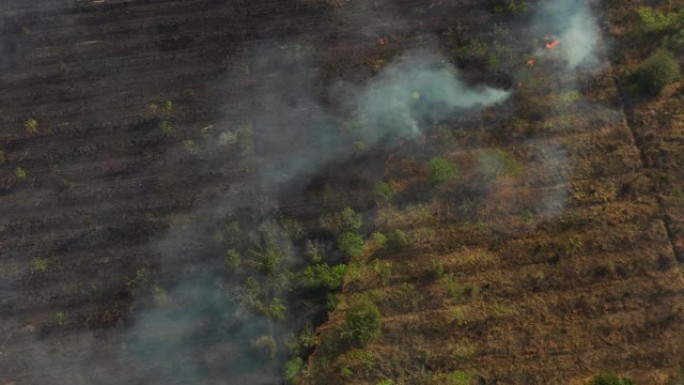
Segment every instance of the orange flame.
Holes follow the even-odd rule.
[[[384,46],[384,45],[388,44],[389,41],[388,38],[380,38],[379,40],[378,38],[377,44],[380,46]]]
[[[527,60],[526,64],[531,67],[532,66],[533,66],[538,62],[534,59],[531,59]]]
[[[557,39],[553,39],[555,40],[549,41],[546,44],[546,48],[549,49],[553,49],[557,47],[559,43],[559,40]]]

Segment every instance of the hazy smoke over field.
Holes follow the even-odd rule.
[[[364,128],[362,134],[364,140],[373,143],[386,136],[396,135],[407,137],[415,137],[421,134],[419,126],[421,119],[433,121],[443,119],[456,110],[479,106],[484,107],[503,102],[509,97],[510,92],[489,87],[471,87],[465,84],[459,76],[458,70],[443,57],[427,50],[419,50],[406,54],[394,62],[354,97],[361,115],[361,123]]]
[[[601,37],[596,16],[591,8],[590,0],[552,0],[541,5],[535,18],[536,30],[548,34],[560,40],[559,50],[561,51],[569,69],[574,69],[582,64],[591,65],[598,64],[596,54],[601,42]]]
[[[260,161],[264,168],[265,183],[270,186],[319,170],[329,162],[344,161],[350,154],[353,145],[349,138],[359,140],[369,148],[387,140],[408,139],[421,135],[421,122],[444,119],[467,108],[491,106],[505,101],[510,95],[510,91],[482,86],[469,86],[461,78],[458,70],[444,57],[433,50],[421,49],[406,52],[389,64],[377,75],[362,85],[339,84],[333,88],[334,98],[351,110],[351,116],[330,116],[312,95],[309,75],[298,71],[284,73],[276,68],[282,66],[282,60],[264,65],[275,78],[287,78],[284,84],[266,84],[262,90],[269,94],[268,111],[259,111],[252,118],[256,125],[264,127],[286,148],[284,158],[270,152],[261,156]],[[355,127],[350,132],[344,133],[346,140],[339,135],[349,126]],[[292,156],[291,145],[297,145],[298,156]],[[301,69],[309,69],[309,65],[302,65]]]
[[[450,61],[434,49],[409,50],[392,60],[372,78],[360,84],[336,83],[331,89],[332,99],[344,106],[344,113],[332,112],[320,102],[315,86],[317,67],[315,45],[285,40],[273,46],[252,48],[250,76],[258,79],[249,88],[230,90],[241,100],[247,100],[250,107],[230,113],[220,126],[228,130],[212,133],[211,151],[224,155],[236,152],[235,132],[228,122],[249,121],[253,126],[255,137],[254,161],[256,178],[239,181],[244,184],[201,204],[195,212],[174,222],[165,238],[155,246],[161,257],[161,275],[167,279],[161,286],[164,292],[144,293],[139,297],[155,295],[154,303],[132,315],[132,324],[117,328],[109,342],[102,343],[86,333],[73,341],[73,358],[58,357],[58,346],[38,342],[27,354],[25,365],[31,366],[40,376],[42,364],[56,361],[71,369],[66,373],[44,374],[55,383],[88,384],[194,385],[198,384],[255,385],[276,383],[286,354],[271,344],[285,342],[302,323],[307,314],[286,302],[284,321],[275,321],[248,308],[244,303],[251,299],[240,283],[228,280],[224,277],[226,248],[218,249],[214,259],[193,252],[222,221],[239,209],[255,208],[256,216],[248,221],[254,228],[245,229],[244,237],[258,244],[272,242],[286,255],[282,263],[289,268],[298,262],[292,244],[275,218],[275,197],[284,184],[296,179],[304,180],[334,162],[343,162],[352,156],[354,141],[361,141],[367,148],[391,144],[395,139],[410,139],[420,136],[423,123],[451,118],[466,109],[493,106],[504,102],[512,95],[509,90],[468,83]],[[570,71],[594,62],[600,41],[598,28],[588,1],[553,0],[542,4],[535,18],[536,29],[557,36],[562,42],[559,47]],[[536,141],[531,147],[541,154],[551,185],[565,182],[563,149]],[[356,19],[363,27],[358,34],[370,38],[390,31],[400,24],[387,17],[390,12],[377,12],[385,17],[375,29],[365,13]],[[565,190],[558,189],[539,199],[539,211],[556,215],[566,197]],[[100,346],[107,343],[116,344],[103,354]],[[266,278],[258,277],[255,283],[263,284]]]

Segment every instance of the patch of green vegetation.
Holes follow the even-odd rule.
[[[436,376],[437,383],[447,385],[474,385],[476,378],[476,373],[472,371],[455,370],[450,372],[445,373],[441,373]]]
[[[410,245],[410,241],[408,237],[404,231],[397,229],[395,229],[388,238],[388,243],[391,249],[396,250],[400,250],[405,248]]]
[[[509,307],[496,303],[495,303],[491,305],[490,304],[489,309],[492,314],[492,315],[499,316],[505,315],[509,313],[510,313],[511,309]]]
[[[49,267],[49,263],[48,259],[44,258],[40,258],[36,257],[31,260],[30,264],[31,272],[35,272],[40,273],[47,271]]]
[[[364,366],[369,369],[373,367],[375,363],[375,357],[373,352],[365,350],[355,350],[348,353],[347,357],[355,363]]]
[[[472,39],[470,43],[464,46],[459,47],[455,52],[455,56],[462,58],[474,57],[479,58],[483,58],[486,56],[487,52],[486,48],[483,42],[477,39]]]
[[[27,173],[23,167],[19,166],[15,168],[14,173],[17,179],[22,180],[26,179],[27,175]]]
[[[456,301],[462,297],[465,292],[464,288],[452,274],[448,274],[443,277],[440,281],[443,290],[452,297]]]
[[[663,12],[650,7],[640,7],[638,10],[641,30],[645,32],[661,32],[670,29],[684,19],[684,9],[678,13],[672,12]]]
[[[286,362],[283,367],[283,376],[285,380],[289,383],[293,383],[299,374],[300,374],[304,367],[304,360],[300,357],[294,357]]]
[[[285,313],[287,309],[283,303],[281,299],[276,297],[272,300],[267,309],[267,314],[274,319],[279,320],[285,320]]]
[[[433,259],[431,263],[432,264],[430,274],[433,279],[441,279],[444,275],[444,266],[439,260],[435,259]]]
[[[168,120],[164,120],[160,121],[158,126],[161,131],[163,136],[166,137],[170,137],[172,133],[172,123]]]
[[[63,311],[59,311],[54,314],[54,320],[57,325],[62,326],[66,324],[67,322],[67,317],[65,312]]]
[[[248,154],[252,152],[254,143],[253,136],[253,129],[251,124],[245,124],[240,126],[237,132],[237,143],[243,154]]]
[[[499,68],[500,62],[498,56],[494,53],[492,53],[488,55],[487,59],[487,63],[486,67],[489,72],[493,72],[497,70]]]
[[[663,88],[679,79],[681,75],[680,66],[678,62],[670,51],[664,48],[660,48],[655,51],[630,74],[629,77],[636,91],[644,95],[655,96],[659,94]]]
[[[167,112],[172,112],[174,107],[173,104],[174,103],[170,100],[166,100],[164,103],[164,110]]]
[[[624,377],[619,376],[613,373],[608,373],[604,374],[600,374],[595,376],[587,385],[635,385],[636,383],[631,379]]]
[[[371,242],[372,240],[374,246],[378,249],[382,249],[383,248],[387,245],[388,239],[383,233],[379,232],[373,232],[371,236]]]
[[[582,248],[583,244],[581,237],[577,236],[572,236],[569,242],[570,249],[577,250]]]
[[[354,156],[358,157],[365,153],[366,152],[368,147],[366,143],[362,141],[358,140],[352,143],[353,148]]]
[[[257,245],[248,250],[249,258],[245,262],[250,266],[267,277],[274,277],[281,270],[284,253],[282,249],[273,240],[269,240],[266,245]]]
[[[348,267],[344,264],[340,264],[332,267],[325,263],[312,265],[306,268],[302,274],[303,280],[306,285],[317,287],[322,287],[328,290],[336,290],[341,287]]]
[[[502,149],[492,149],[487,152],[486,163],[485,165],[489,174],[496,176],[517,177],[523,170],[523,165],[514,155],[509,152]]]
[[[507,0],[506,5],[506,9],[511,13],[515,14],[520,13],[525,11],[527,7],[527,3],[526,0]]]
[[[359,232],[363,224],[363,216],[357,213],[351,208],[348,207],[339,212],[327,214],[321,217],[320,224],[322,228],[334,234],[338,234],[346,232]]]
[[[381,262],[377,259],[375,259],[372,264],[371,267],[375,273],[376,273],[380,280],[382,285],[387,285],[392,277],[392,266],[391,262]]]
[[[374,190],[376,196],[387,202],[391,202],[396,194],[399,186],[393,179],[389,179],[387,182],[383,181],[376,183]]]
[[[347,256],[353,259],[360,257],[364,251],[364,240],[362,236],[357,233],[348,231],[343,233],[342,233],[338,239],[338,246],[341,251]]]
[[[373,301],[368,296],[354,296],[345,312],[345,319],[341,336],[348,346],[361,347],[365,346],[375,338],[380,335],[381,329],[381,315],[379,310]]]
[[[306,234],[302,225],[298,220],[292,217],[284,216],[279,219],[279,222],[283,229],[286,233],[290,239],[296,240],[300,240],[304,238]]]
[[[274,358],[277,351],[277,342],[274,337],[270,334],[266,334],[254,339],[251,343],[252,348],[271,358]]]
[[[533,217],[533,216],[532,212],[528,209],[527,209],[523,211],[521,215],[525,223],[529,223],[532,221]]]
[[[454,322],[459,326],[467,325],[467,319],[465,315],[465,313],[462,307],[458,306],[456,307],[455,307],[453,312]]]
[[[0,165],[5,163],[6,161],[6,151],[4,149],[0,149]]]
[[[37,126],[38,128],[38,122],[36,119],[32,118],[28,118],[28,119],[24,121],[23,125],[27,133],[33,135],[38,133]]]
[[[455,179],[458,175],[458,168],[454,163],[443,157],[439,156],[431,159],[427,162],[428,174],[428,181],[434,185],[438,185]]]
[[[168,301],[168,295],[165,289],[159,286],[155,285],[152,290],[153,297],[153,301],[155,305],[160,306],[166,304]]]
[[[241,267],[242,259],[241,255],[237,250],[233,249],[229,249],[226,253],[225,261],[225,265],[228,270],[232,271],[236,271]]]

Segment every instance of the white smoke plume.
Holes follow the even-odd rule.
[[[602,45],[602,40],[596,14],[593,10],[590,0],[550,0],[550,1],[542,3],[535,17],[535,29],[541,33],[548,34],[553,38],[559,39],[560,43],[558,47],[568,68],[572,70],[581,65],[592,66],[599,64],[597,55]]]

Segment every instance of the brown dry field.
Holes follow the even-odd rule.
[[[252,122],[255,152],[274,161],[294,156],[313,141],[289,114],[261,117],[261,110],[313,108],[290,90],[307,78],[317,108],[338,112],[329,90],[337,82],[364,83],[405,50],[434,45],[459,67],[468,81],[512,89],[512,98],[500,106],[469,110],[445,121],[426,123],[424,137],[369,149],[366,154],[322,166],[313,174],[276,192],[279,210],[295,218],[315,237],[320,215],[350,206],[365,214],[368,228],[389,233],[401,228],[412,242],[398,252],[365,252],[356,275],[347,273],[339,307],[317,326],[319,341],[342,322],[345,301],[356,293],[370,293],[382,313],[382,334],[364,349],[375,357],[371,366],[352,358],[350,352],[327,364],[316,349],[298,383],[373,385],[386,378],[398,385],[431,384],[431,374],[475,370],[480,384],[583,384],[596,373],[615,372],[634,378],[638,384],[666,385],[684,369],[684,170],[684,81],[669,86],[658,98],[642,100],[629,95],[622,76],[649,54],[654,41],[634,38],[635,9],[644,4],[666,7],[667,1],[597,1],[604,47],[601,70],[567,74],[551,56],[530,68],[523,59],[537,44],[527,34],[529,14],[501,16],[492,11],[495,1],[391,1],[241,0],[51,1],[3,0],[0,6],[0,147],[7,155],[0,167],[0,385],[98,384],[78,371],[102,367],[113,385],[128,366],[112,358],[122,342],[116,336],[132,326],[154,288],[186,272],[169,266],[162,255],[165,250],[202,251],[207,234],[179,234],[174,231],[214,210],[206,204],[257,179],[260,165],[216,144],[221,128]],[[433,188],[426,180],[425,161],[439,153],[459,165],[459,179]],[[215,363],[236,359],[228,355],[210,358],[201,384],[249,384],[230,380],[234,366]],[[506,47],[495,70],[487,69],[487,55],[457,49],[478,41],[488,50],[496,43]],[[372,195],[375,181],[396,179],[400,190],[392,206]],[[514,170],[486,168],[483,161],[505,162],[511,155]],[[254,204],[251,189],[230,202],[237,205]],[[172,134],[167,137],[158,126],[161,121],[172,122]],[[207,351],[223,352],[209,336],[204,342]],[[23,127],[29,117],[39,122],[35,134]],[[436,263],[444,267],[444,278],[431,277]],[[368,33],[359,26],[379,20],[380,26]],[[86,360],[78,357],[85,345],[94,354]],[[457,283],[458,295],[448,291],[448,279]],[[391,269],[391,276],[381,278],[379,265]],[[143,376],[131,384],[157,384]],[[54,322],[60,311],[67,315],[67,322]],[[162,109],[166,100],[173,101],[173,109]],[[180,377],[164,383],[189,383]],[[528,1],[531,10],[540,2]]]

